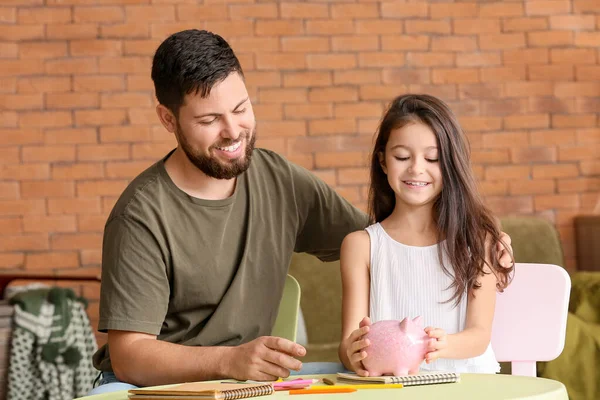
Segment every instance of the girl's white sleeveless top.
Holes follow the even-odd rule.
[[[467,300],[466,296],[462,297],[459,304],[455,307],[455,301],[445,302],[453,295],[453,290],[450,286],[453,280],[443,270],[439,260],[437,244],[424,247],[408,246],[394,240],[388,235],[380,224],[377,223],[366,228],[370,238],[370,318],[373,323],[382,320],[400,320],[406,317],[413,319],[419,315],[423,317],[424,327],[431,326],[443,329],[449,334],[460,332],[465,328]],[[498,373],[500,368],[490,344],[482,355],[468,359],[439,359],[430,364],[422,363],[421,370],[451,371],[469,373]],[[450,265],[444,258],[444,265]]]

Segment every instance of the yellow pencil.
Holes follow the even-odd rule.
[[[330,389],[342,388],[355,389],[389,389],[393,388],[395,389],[404,387],[402,384],[357,384],[355,385],[341,385],[319,386],[312,386],[312,388],[325,389],[325,390]]]
[[[329,387],[324,389],[324,387],[320,387],[316,388],[300,389],[290,390],[289,395],[317,394],[343,393],[348,393],[357,391],[357,389],[349,388],[341,388]]]

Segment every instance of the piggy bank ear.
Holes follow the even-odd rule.
[[[407,332],[408,330],[408,321],[410,321],[406,318],[404,318],[400,323],[400,330],[403,332]]]
[[[423,324],[423,320],[422,316],[418,316],[412,320],[412,322],[418,325],[422,326]]]

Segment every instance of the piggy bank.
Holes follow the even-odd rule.
[[[420,365],[425,357],[430,339],[424,331],[422,319],[419,315],[413,320],[406,318],[401,321],[395,320],[383,320],[372,324],[369,331],[363,338],[370,340],[370,345],[366,348],[367,356],[362,362],[370,376],[392,375],[399,376],[418,373]]]

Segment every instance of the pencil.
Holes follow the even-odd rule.
[[[346,393],[355,392],[357,389],[349,388],[333,388],[329,389],[317,388],[311,388],[309,389],[304,389],[290,390],[289,393],[290,395],[307,394],[320,394],[341,393]]]
[[[355,385],[345,385],[321,386],[317,387],[320,389],[327,390],[331,390],[337,388],[341,388],[364,389],[396,389],[404,387],[402,384],[357,384]]]

